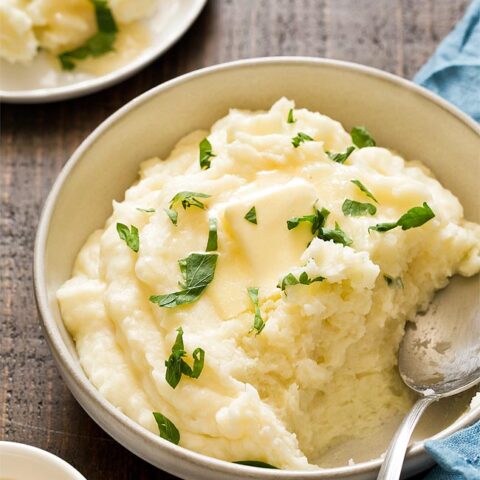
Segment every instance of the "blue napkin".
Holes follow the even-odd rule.
[[[460,431],[444,439],[440,440],[427,441],[425,444],[426,449],[438,464],[425,478],[425,480],[480,480],[480,421],[470,427]]]
[[[473,0],[462,19],[448,36],[442,41],[433,55],[415,76],[413,80],[417,83],[431,90],[449,101],[471,116],[480,123],[480,0]]]

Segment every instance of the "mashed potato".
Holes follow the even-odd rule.
[[[408,162],[384,148],[368,147],[353,150],[344,163],[333,160],[326,152],[346,152],[353,140],[337,121],[304,109],[293,110],[293,102],[281,98],[267,113],[232,110],[208,132],[194,132],[180,141],[166,160],[152,158],[141,165],[139,181],[126,191],[124,202],[113,203],[113,212],[104,229],[93,233],[79,254],[71,278],[57,292],[65,324],[74,339],[81,363],[90,380],[111,403],[150,431],[159,433],[152,412],[162,412],[179,430],[181,446],[228,461],[260,460],[284,469],[317,469],[318,459],[328,448],[350,439],[364,437],[396,415],[403,414],[413,401],[396,373],[396,356],[406,320],[428,305],[435,290],[444,287],[453,274],[473,275],[480,270],[479,246],[480,226],[464,221],[461,203],[419,163]],[[214,277],[194,302],[166,309],[148,300],[150,296],[178,291],[182,277],[178,261],[195,252],[205,252],[211,219],[216,219],[218,236],[217,261]],[[193,365],[192,352],[199,347],[205,351],[205,364],[198,378],[182,375],[175,389],[166,380],[166,366],[180,326],[183,330],[187,364]],[[370,225],[397,221],[404,213],[426,202],[435,215],[412,229],[369,230]],[[166,213],[175,194],[187,191],[211,195],[199,198],[206,208],[176,204]],[[117,223],[139,228],[138,253],[118,236]],[[356,217],[344,212],[346,199],[374,206]],[[291,220],[314,213],[314,207],[323,214],[324,226],[312,234],[312,219]],[[253,329],[255,305],[246,289],[258,287],[258,314],[263,325]],[[208,135],[210,146],[203,141],[204,170],[199,165],[199,143]],[[292,146],[292,138],[301,138],[297,147]]]
[[[80,47],[97,32],[94,4],[92,0],[0,0],[0,57],[12,63],[29,63],[36,56],[38,47],[56,55]],[[111,10],[116,21],[121,26],[151,16],[159,0],[143,0],[139,1],[123,0],[108,0],[106,3]]]

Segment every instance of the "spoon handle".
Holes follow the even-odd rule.
[[[439,398],[435,396],[427,396],[421,398],[415,403],[410,411],[404,418],[401,424],[397,430],[391,442],[385,455],[384,461],[378,475],[377,480],[399,480],[405,455],[411,435],[420,417],[428,406]]]

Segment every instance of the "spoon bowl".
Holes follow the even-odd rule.
[[[448,287],[438,292],[427,311],[417,315],[416,321],[408,322],[399,350],[399,372],[405,384],[421,396],[404,419],[391,442],[378,476],[376,480],[397,480],[400,476],[403,462],[411,435],[421,415],[430,404],[442,398],[460,393],[480,383],[480,279],[478,275],[470,279],[457,276],[452,279]]]

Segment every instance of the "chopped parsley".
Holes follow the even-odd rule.
[[[212,153],[212,148],[211,144],[207,138],[204,138],[199,145],[199,158],[200,168],[203,170],[209,169],[211,165],[211,158],[215,157],[216,155]]]
[[[194,206],[201,209],[205,209],[205,205],[197,198],[209,198],[210,195],[202,193],[186,191],[183,191],[178,193],[171,199],[170,203],[169,208],[164,210],[174,225],[177,225],[178,218],[178,214],[176,210],[173,209],[175,205],[180,202],[184,210],[192,206]]]
[[[254,287],[248,287],[247,290],[249,296],[254,306],[255,310],[254,319],[254,323],[252,328],[250,331],[256,330],[256,335],[260,334],[265,326],[265,324],[262,318],[260,310],[259,303],[258,295],[259,289]]]
[[[213,217],[209,218],[209,232],[206,249],[207,252],[217,250],[218,246],[217,224],[217,219]]]
[[[346,199],[343,203],[342,208],[342,212],[347,216],[361,216],[369,214],[370,215],[374,215],[378,209],[373,204],[369,203],[363,203],[355,201],[350,199]]]
[[[300,217],[294,217],[286,221],[288,230],[296,228],[300,223],[304,222],[308,222],[312,224],[311,232],[315,234],[324,226],[330,212],[327,209],[323,208],[319,211],[314,205],[314,213]]]
[[[302,132],[298,132],[296,136],[292,138],[291,144],[295,147],[293,148],[297,148],[301,145],[300,144],[305,142],[306,141],[314,141],[314,139],[308,135]]]
[[[379,203],[377,199],[375,197],[365,186],[360,180],[354,179],[356,180],[351,180],[351,183],[355,184],[365,195],[373,200],[377,203]]]
[[[146,213],[154,213],[156,210],[153,208],[141,208],[137,207],[136,209],[139,211]]]
[[[192,356],[194,361],[193,364],[193,368],[188,365],[183,358],[187,355],[184,349],[183,336],[183,331],[180,326],[177,330],[177,336],[174,344],[172,347],[170,357],[165,361],[166,371],[165,378],[168,383],[174,390],[180,381],[182,374],[195,379],[199,377],[203,369],[205,353],[203,349],[197,348],[194,350]]]
[[[331,153],[333,152],[326,151],[327,156],[332,160],[338,163],[343,164],[354,150],[355,150],[355,146],[349,146],[346,150],[345,152]]]
[[[288,113],[287,119],[287,123],[292,124],[294,124],[296,122],[296,118],[295,120],[293,114],[293,109],[290,109]]]
[[[379,232],[385,232],[400,226],[404,230],[421,226],[436,216],[434,213],[425,201],[422,206],[413,207],[413,208],[409,210],[395,222],[380,223],[369,227],[369,231],[373,230]]]
[[[246,214],[244,217],[245,219],[251,223],[256,224],[257,224],[256,208],[254,205]]]
[[[322,239],[326,241],[332,241],[335,243],[339,243],[345,246],[349,246],[353,243],[352,239],[342,230],[337,222],[335,222],[335,228],[333,229],[321,228],[318,234],[317,233],[318,238]]]
[[[389,287],[403,289],[404,287],[403,281],[402,281],[401,277],[392,277],[384,273],[383,277]]]
[[[354,126],[350,132],[353,144],[360,149],[362,148],[376,146],[376,142],[375,141],[366,127],[362,126]]]
[[[336,221],[335,225],[335,229],[331,229],[325,228],[326,221],[330,213],[327,209],[323,208],[319,211],[314,205],[314,214],[308,215],[301,217],[295,217],[287,221],[287,228],[290,230],[298,226],[302,222],[310,222],[312,225],[312,234],[316,235],[317,237],[326,241],[332,240],[335,243],[340,243],[346,246],[351,245],[352,241],[344,231],[340,227]]]
[[[76,61],[85,59],[88,57],[97,57],[114,50],[113,46],[115,41],[118,30],[115,20],[106,0],[90,0],[95,9],[97,28],[97,33],[88,39],[84,45],[72,50],[61,53],[58,57],[63,70],[73,70],[76,65]]]
[[[298,279],[291,273],[287,274],[286,276],[281,279],[277,285],[277,288],[281,288],[282,291],[284,291],[286,287],[299,284],[305,285],[309,285],[315,282],[320,282],[326,279],[321,276],[316,277],[312,279],[307,276],[309,275],[305,272],[302,272],[298,278]]]
[[[267,463],[261,461],[251,460],[247,460],[243,461],[237,461],[232,463],[248,466],[261,468],[274,469],[279,469],[279,468]]]
[[[160,437],[173,443],[178,445],[180,440],[180,434],[178,430],[174,424],[169,419],[159,412],[152,412],[158,426]]]
[[[126,225],[121,223],[117,223],[116,228],[119,236],[121,240],[125,241],[128,247],[132,249],[135,253],[139,251],[139,233],[137,228],[132,224],[130,228]]]
[[[178,261],[180,270],[183,278],[183,283],[179,284],[182,290],[172,293],[161,295],[153,295],[149,297],[150,301],[162,307],[171,308],[181,305],[192,303],[196,301],[211,282],[213,280],[218,254],[208,253],[192,253],[187,257]]]

